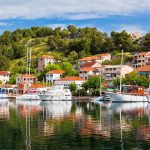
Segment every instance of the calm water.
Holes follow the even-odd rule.
[[[83,102],[55,102],[41,102],[43,103],[35,102],[20,102],[14,103],[7,101],[0,103],[0,150],[41,150],[86,150],[121,150],[129,150],[131,149],[136,150],[143,149],[145,150],[150,148],[150,104],[146,103],[127,103],[123,104],[119,103],[96,103],[98,104]]]

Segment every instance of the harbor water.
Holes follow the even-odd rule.
[[[99,102],[98,103],[88,102],[57,101],[42,102],[38,101],[23,101],[11,102],[8,100],[0,100],[0,149],[5,150],[133,150],[145,150],[150,149],[150,104],[141,102],[135,103],[105,103]]]

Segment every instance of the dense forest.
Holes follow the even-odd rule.
[[[95,28],[91,28],[87,27],[83,28],[78,28],[74,25],[70,25],[65,29],[60,28],[62,27],[58,27],[54,29],[46,27],[33,27],[29,29],[18,29],[12,32],[6,30],[0,37],[0,70],[9,70],[13,73],[15,72],[20,73],[25,65],[26,48],[27,44],[32,50],[32,68],[36,68],[37,62],[37,57],[43,54],[50,54],[63,61],[64,62],[68,62],[72,64],[76,63],[76,60],[82,57],[96,54],[109,52],[113,54],[121,52],[122,48],[126,52],[134,53],[138,51],[148,51],[150,48],[150,33],[148,33],[139,39],[135,40],[125,31],[120,32],[116,32],[112,31],[110,35],[99,31]],[[37,70],[35,69],[33,72]]]

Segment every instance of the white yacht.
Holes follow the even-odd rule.
[[[40,96],[39,98],[38,94],[33,94],[27,93],[29,94],[24,94],[20,96],[16,96],[16,100],[40,100]]]
[[[66,100],[71,100],[72,99],[72,95],[70,89],[64,89],[63,87],[59,86],[55,86],[51,87],[48,91],[46,91],[39,93],[39,96],[41,100],[49,101],[53,101]]]

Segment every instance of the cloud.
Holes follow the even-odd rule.
[[[0,22],[0,26],[9,26],[13,24],[6,22]]]
[[[71,19],[75,20],[88,19],[93,19],[111,15],[133,15],[137,13],[142,13],[150,11],[150,1],[148,0],[142,0],[144,1],[138,0],[87,0],[37,0],[32,0],[28,1],[22,0],[11,0],[3,1],[5,0],[0,0],[0,18],[3,19],[20,18],[27,19],[48,18],[54,18]]]
[[[144,34],[149,31],[145,29],[146,28],[142,29],[144,28],[138,25],[127,25],[123,24],[125,25],[120,25],[120,28],[117,29],[118,32],[125,30],[129,33],[138,32],[142,34]]]
[[[54,29],[58,27],[60,27],[64,29],[65,28],[67,28],[68,24],[49,24],[47,25],[46,26],[46,27],[53,28]]]

